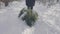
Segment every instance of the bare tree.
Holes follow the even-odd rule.
[[[0,0],[0,1],[5,3],[5,6],[7,6],[9,2],[16,1],[18,0]]]

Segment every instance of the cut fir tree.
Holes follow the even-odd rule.
[[[38,15],[37,12],[33,11],[31,9],[26,10],[26,9],[22,9],[22,11],[20,12],[19,16],[20,16],[25,13],[24,12],[26,12],[26,14],[22,17],[22,20],[26,22],[27,25],[31,27],[35,24],[36,20],[38,19]],[[23,12],[23,13],[22,13]]]

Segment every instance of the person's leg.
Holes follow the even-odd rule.
[[[33,6],[32,5],[31,10],[33,10]]]
[[[29,6],[27,6],[27,9],[29,9]]]
[[[33,10],[33,6],[27,6],[27,9],[29,9]]]

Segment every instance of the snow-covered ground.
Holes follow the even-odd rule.
[[[6,7],[5,8],[3,4],[2,3],[3,7],[0,8],[0,34],[60,34],[60,5],[58,4],[54,5],[49,8],[46,8],[48,7],[41,5],[43,4],[39,4],[37,1],[34,7],[34,10],[37,11],[38,15],[39,14],[38,20],[36,22],[35,26],[34,26],[30,28],[31,27],[27,26],[25,22],[20,19],[22,18],[18,18],[18,15],[21,9],[25,7],[26,7],[25,2],[23,1],[19,2],[21,1],[13,1],[15,2],[9,3],[10,4]]]

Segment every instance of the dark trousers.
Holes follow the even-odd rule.
[[[27,8],[33,10],[33,6],[31,7],[28,6]]]

